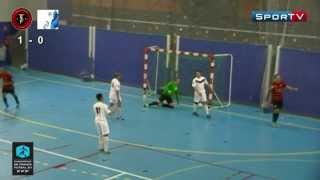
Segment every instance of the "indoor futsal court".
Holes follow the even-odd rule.
[[[0,180],[198,180],[320,180],[320,152],[320,70],[320,22],[318,18],[320,5],[317,0],[302,1],[292,0],[279,1],[273,0],[236,0],[141,0],[137,1],[113,0],[2,0],[0,4],[0,78],[1,93],[0,104]]]

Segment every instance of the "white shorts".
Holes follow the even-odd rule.
[[[117,95],[113,94],[110,94],[109,97],[109,102],[113,104],[118,104],[118,100]],[[120,101],[122,101],[121,95],[120,97]]]
[[[108,123],[105,121],[96,121],[96,125],[97,131],[99,136],[102,136],[109,135],[110,132]]]
[[[203,102],[207,102],[207,96],[206,92],[201,92],[201,97],[199,94],[195,92],[194,95],[194,102],[197,103]]]

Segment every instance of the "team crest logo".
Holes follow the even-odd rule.
[[[29,28],[32,23],[32,16],[29,10],[28,10],[24,8],[18,8],[13,11],[11,19],[11,22],[14,28],[16,28],[18,30],[23,30]]]

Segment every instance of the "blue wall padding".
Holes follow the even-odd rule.
[[[289,85],[300,88],[298,92],[294,92],[288,91],[285,93],[284,106],[285,110],[289,112],[312,116],[316,116],[320,117],[320,79],[320,70],[319,72],[320,64],[320,53],[315,53],[298,50],[288,49],[282,49],[281,52],[280,65],[280,69],[279,71],[283,77],[283,78]]]
[[[235,43],[215,42],[200,40],[194,40],[182,38],[181,37],[180,48],[182,50],[201,52],[212,52],[216,54],[223,53],[228,53],[233,54],[234,58],[234,70],[233,77],[232,97],[232,101],[243,103],[254,104],[258,104],[260,100],[260,95],[263,76],[266,59],[266,46],[259,45],[241,44]],[[217,88],[222,88],[225,93],[221,96],[225,97],[226,93],[225,88],[226,83],[221,82],[221,79],[225,79],[228,77],[226,76],[219,78],[219,74],[225,70],[218,69],[216,70],[221,72],[216,74],[217,78],[217,82],[224,84],[225,85],[217,86]],[[188,64],[187,66],[192,67],[196,67],[197,62],[193,60],[192,64]],[[193,75],[193,72],[186,72],[186,76],[189,75],[189,76]],[[225,63],[222,68],[228,69]],[[208,71],[205,68],[204,71]],[[192,77],[188,78],[191,79]]]
[[[59,30],[38,31],[35,26],[32,26],[29,35],[29,39],[33,39],[33,42],[29,44],[29,64],[32,69],[61,74],[73,76],[79,76],[80,73],[84,71],[90,71],[91,66],[88,57],[88,28],[79,28],[60,26]],[[37,38],[41,35],[44,39],[44,43],[40,46],[37,42]]]
[[[0,44],[1,46],[4,42],[5,37],[8,36],[15,34],[17,31],[11,24],[11,22],[0,22]]]
[[[5,35],[6,33],[3,28],[8,24],[4,22],[0,22],[0,46],[2,46],[4,42]]]
[[[141,87],[143,78],[143,56],[144,48],[149,46],[156,45],[163,47],[165,46],[165,36],[159,36],[143,35],[126,33],[118,32],[114,32],[101,30],[97,30],[96,35],[96,76],[98,80],[110,81],[114,72],[119,72],[123,75],[122,79],[123,83],[129,85],[137,87]]]

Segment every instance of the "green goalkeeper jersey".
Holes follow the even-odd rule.
[[[172,81],[168,82],[164,87],[163,85],[162,92],[163,95],[172,97],[173,95],[177,95],[178,97],[178,86],[176,82]]]

